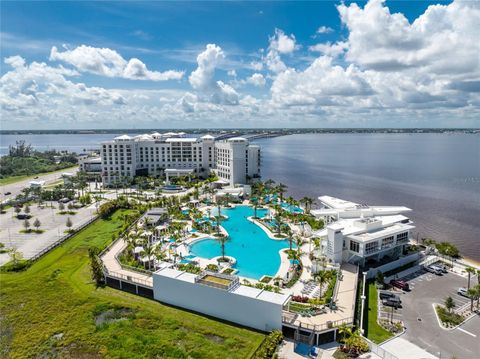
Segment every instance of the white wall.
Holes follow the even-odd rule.
[[[269,331],[282,328],[282,305],[277,304],[229,292],[228,291],[164,276],[154,273],[153,280],[154,299],[166,303],[198,312],[253,328],[263,331]]]

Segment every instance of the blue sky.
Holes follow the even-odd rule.
[[[0,90],[3,129],[43,128],[221,127],[478,127],[480,74],[478,62],[479,48],[475,27],[480,22],[478,2],[374,1],[369,2],[191,2],[1,2],[1,50],[2,60]]]

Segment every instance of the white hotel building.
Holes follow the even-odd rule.
[[[324,219],[326,223],[331,222],[322,230],[315,233],[316,236],[326,238],[326,255],[334,263],[348,262],[364,266],[369,261],[379,262],[386,259],[390,261],[398,258],[409,243],[414,226],[410,219],[402,214],[412,210],[401,206],[371,206],[359,204],[328,196],[322,196],[318,198],[325,208],[310,211],[317,217]]]
[[[207,135],[197,138],[186,137],[186,133],[167,133],[161,134],[156,132],[151,134],[145,134],[132,137],[125,135],[119,136],[110,141],[102,142],[101,147],[102,177],[104,185],[108,186],[137,176],[177,176],[189,174],[194,174],[200,177],[206,177],[212,172],[216,173],[220,179],[232,186],[238,184],[246,184],[251,179],[260,177],[260,146],[250,144],[246,138],[236,137],[220,141],[216,140],[213,136]]]

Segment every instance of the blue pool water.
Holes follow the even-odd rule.
[[[253,208],[246,206],[238,206],[234,208],[221,209],[221,214],[228,216],[227,220],[222,221],[222,225],[229,234],[229,239],[225,245],[225,254],[236,258],[237,262],[235,268],[238,269],[238,275],[255,279],[259,279],[264,275],[274,276],[278,270],[280,263],[280,256],[278,252],[282,249],[289,247],[289,240],[271,240],[262,229],[252,222],[248,221],[247,217],[253,216],[254,212]],[[197,256],[210,259],[221,254],[221,244],[213,237],[193,243],[190,248],[190,252]],[[266,215],[267,209],[257,209],[257,216],[262,217]]]

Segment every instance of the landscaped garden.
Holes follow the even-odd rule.
[[[133,212],[127,210],[118,210],[109,218],[99,219],[66,242],[40,259],[25,271],[14,273],[1,273],[0,306],[0,357],[18,358],[37,357],[94,358],[99,357],[122,358],[152,358],[156,357],[197,358],[245,358],[252,354],[263,340],[264,335],[160,304],[154,301],[109,288],[96,287],[91,277],[88,255],[88,248],[103,248],[122,231],[125,225],[124,218]]]
[[[364,319],[364,324],[365,336],[369,339],[375,343],[381,343],[393,336],[393,334],[388,331],[381,326],[377,321],[378,315],[378,294],[376,285],[373,282],[367,283],[365,293],[366,297]]]

